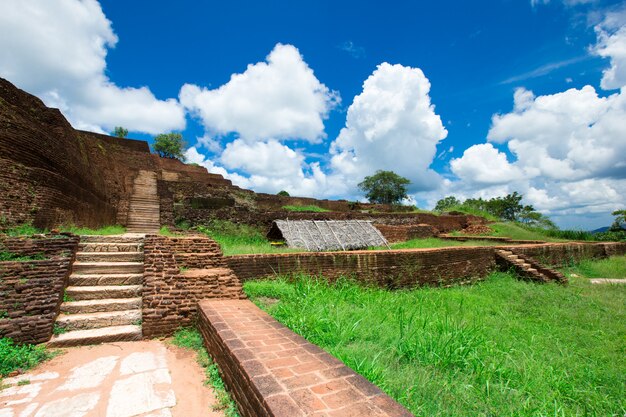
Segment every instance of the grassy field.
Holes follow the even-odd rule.
[[[293,330],[322,347],[382,388],[417,415],[438,416],[623,416],[626,411],[626,308],[626,286],[590,285],[586,276],[626,277],[625,256],[599,262],[585,262],[564,272],[576,272],[569,286],[539,285],[518,280],[506,273],[493,273],[484,282],[471,286],[442,289],[427,288],[393,292],[371,288],[364,288],[345,280],[332,285],[305,277],[290,283],[284,280],[247,282],[244,289],[260,306]]]
[[[415,239],[408,241],[389,244],[392,249],[404,249],[427,248],[435,248],[457,246],[493,246],[502,245],[502,242],[493,242],[482,240],[455,241],[436,238],[425,238],[421,239]],[[385,247],[378,247],[374,249],[388,249]]]
[[[511,222],[498,222],[489,225],[494,232],[489,235],[499,237],[508,237],[517,240],[540,240],[554,242],[561,242],[568,241],[565,239],[560,239],[547,236],[547,235],[536,230],[531,230]]]
[[[283,246],[274,246],[266,239],[261,229],[243,224],[237,224],[226,221],[213,221],[210,225],[197,227],[198,231],[205,234],[219,243],[225,256],[244,254],[276,253],[289,252],[297,252],[302,250],[293,249]]]
[[[63,232],[70,232],[79,235],[109,235],[122,234],[126,232],[126,228],[119,225],[114,225],[106,226],[96,229],[81,227],[71,225],[69,226],[62,226],[57,229]],[[6,229],[1,233],[11,237],[20,236],[30,236],[37,234],[49,233],[49,230],[36,228],[30,224],[22,224],[24,225],[14,226]]]

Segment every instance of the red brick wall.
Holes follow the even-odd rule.
[[[471,282],[485,276],[495,268],[495,247],[452,247],[448,248],[384,251],[361,251],[347,252],[266,254],[233,256],[224,258],[229,266],[241,280],[272,277],[281,274],[287,275],[297,273],[320,275],[332,280],[340,276],[350,276],[366,284],[373,284],[389,288],[402,288],[429,285],[449,286],[454,284]],[[626,253],[626,243],[568,243],[536,245],[511,246],[515,251],[525,254],[550,265],[558,265],[586,258],[599,258]]]
[[[200,302],[200,328],[207,349],[218,365],[223,379],[234,398],[243,417],[297,417],[306,415],[344,417],[411,417],[411,413],[375,386],[331,355],[297,335],[247,300],[207,301]]]
[[[342,276],[352,277],[366,284],[371,284],[389,288],[402,288],[426,285],[448,286],[453,284],[470,282],[483,277],[495,267],[494,251],[487,247],[465,248],[455,248],[391,251],[362,251],[342,252],[241,255],[224,258],[230,267],[241,280],[268,277],[280,274],[304,273],[314,275],[320,275],[332,280]]]
[[[14,238],[0,241],[0,249],[23,256],[44,254],[49,258],[45,260],[14,262],[0,262],[0,337],[9,337],[19,343],[44,343],[52,337],[53,326],[61,304],[79,239],[77,236],[56,236],[36,239]]]
[[[171,335],[177,328],[193,324],[197,316],[197,303],[201,300],[211,298],[240,298],[244,297],[239,280],[225,266],[222,260],[222,254],[217,243],[207,238],[200,237],[182,238],[175,238],[154,235],[146,237],[144,245],[144,272],[142,318],[143,335],[148,338]]]

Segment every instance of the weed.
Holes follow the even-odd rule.
[[[56,335],[60,335],[68,332],[68,329],[64,327],[62,327],[55,323],[53,327],[53,334]]]
[[[106,226],[96,229],[89,228],[85,227],[80,227],[72,225],[67,226],[63,226],[59,229],[64,232],[69,232],[78,235],[114,235],[123,234],[126,232],[126,228],[122,226],[118,225],[112,225]]]
[[[0,376],[5,376],[14,371],[19,370],[26,370],[35,366],[41,362],[54,356],[54,353],[49,351],[42,345],[28,345],[30,344],[16,345],[11,338],[0,338]]]
[[[23,379],[23,380],[18,381],[17,385],[20,386],[28,385],[32,382],[31,381],[27,379]]]
[[[28,255],[21,255],[6,251],[0,251],[0,262],[7,261],[11,261],[24,262],[38,260],[45,260],[46,256],[42,253],[38,254]]]
[[[329,212],[330,210],[325,209],[315,205],[300,206],[294,205],[287,205],[282,207],[282,209],[289,211],[296,212]]]
[[[14,226],[4,229],[2,233],[6,235],[11,237],[24,236],[31,236],[37,234],[46,233],[48,230],[43,230],[35,227],[30,223],[23,224]]]
[[[184,348],[191,349],[197,352],[197,358],[198,362],[205,370],[206,379],[205,384],[210,385],[214,390],[219,404],[213,408],[217,410],[223,410],[227,417],[239,417],[236,405],[228,393],[222,380],[217,366],[210,357],[204,347],[202,337],[198,330],[194,328],[181,328],[174,333],[171,342],[175,345]]]
[[[75,301],[75,299],[69,295],[68,295],[66,291],[64,291],[63,298],[63,302],[71,302]]]

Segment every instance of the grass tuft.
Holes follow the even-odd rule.
[[[330,210],[325,209],[315,205],[298,206],[296,205],[287,205],[282,207],[285,210],[295,212],[329,212]]]
[[[209,385],[214,389],[218,404],[214,409],[223,411],[226,417],[240,417],[236,405],[228,393],[219,373],[218,367],[212,360],[204,347],[202,336],[198,330],[194,328],[181,328],[174,333],[171,342],[175,345],[184,348],[193,350],[197,352],[197,361],[205,370],[206,380],[205,384]]]
[[[72,226],[63,226],[59,229],[64,232],[69,232],[78,235],[115,235],[122,234],[126,233],[126,228],[122,226],[118,225],[112,225],[106,226],[96,229],[89,228],[85,227],[79,227],[71,225]]]
[[[43,254],[21,255],[6,251],[0,251],[0,262],[7,261],[11,261],[24,262],[38,260],[45,260],[46,256]]]
[[[429,288],[395,291],[364,287],[344,278],[332,284],[318,278],[300,277],[294,280],[248,281],[243,287],[254,302],[292,330],[325,349],[377,385],[417,415],[441,416],[496,415],[534,416],[604,416],[623,415],[626,410],[626,363],[623,359],[626,316],[626,287],[591,285],[586,277],[572,278],[569,286],[540,285],[518,280],[513,275],[497,272],[478,284],[445,289]],[[581,274],[626,277],[626,257],[622,256],[602,261],[586,261],[570,269]]]
[[[42,362],[53,357],[54,353],[47,350],[43,345],[29,345],[31,344],[16,345],[11,338],[0,338],[0,376],[6,376],[15,370],[24,371],[30,369]]]

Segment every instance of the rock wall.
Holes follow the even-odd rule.
[[[30,239],[8,239],[0,241],[0,250],[24,256],[45,255],[48,259],[42,260],[0,262],[0,337],[9,337],[19,343],[44,343],[52,337],[54,323],[63,299],[63,293],[68,281],[79,240],[77,236],[70,235],[58,236]]]
[[[144,245],[144,270],[142,320],[143,336],[149,338],[171,335],[177,328],[194,324],[197,316],[197,304],[200,300],[213,298],[228,299],[245,298],[240,281],[225,264],[218,243],[203,237],[174,238],[152,235],[146,237]]]

